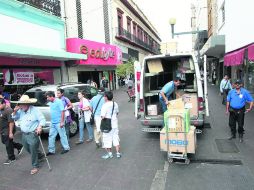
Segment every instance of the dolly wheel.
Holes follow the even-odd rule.
[[[173,158],[168,158],[168,162],[170,163],[173,163]]]
[[[185,164],[189,165],[190,163],[190,159],[186,159],[185,162]]]

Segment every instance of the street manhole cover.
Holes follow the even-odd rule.
[[[219,152],[224,153],[238,153],[239,151],[239,150],[234,141],[233,140],[223,139],[215,139],[216,144]]]

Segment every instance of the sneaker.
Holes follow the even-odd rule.
[[[74,143],[77,145],[82,144],[83,144],[83,141],[78,141]]]
[[[48,156],[55,155],[55,153],[49,152],[45,155]]]
[[[117,152],[116,155],[117,158],[121,158],[121,153],[119,152]]]
[[[70,151],[68,150],[63,150],[62,149],[61,154],[64,154]]]
[[[18,149],[18,155],[21,155],[24,148],[24,146],[21,147],[23,148]]]
[[[2,164],[7,165],[8,165],[14,162],[15,160],[16,162],[16,159],[12,160],[8,159]]]
[[[93,139],[87,139],[86,142],[89,143],[93,141]]]
[[[104,160],[108,159],[113,158],[113,154],[111,153],[107,153],[101,157],[103,158],[101,159],[106,159]]]
[[[96,147],[97,149],[101,147],[101,144],[100,143],[96,143]]]

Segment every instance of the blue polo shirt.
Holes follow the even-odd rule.
[[[164,93],[167,98],[169,98],[169,96],[173,93],[175,86],[173,81],[172,81],[170,82],[169,82],[165,85],[164,86],[161,90],[159,96],[160,99],[163,99],[162,95],[161,97],[161,92],[165,92]]]
[[[51,119],[51,123],[53,124],[57,124],[61,122],[61,115],[63,110],[64,112],[64,106],[62,102],[63,101],[57,98],[55,98],[54,102],[49,102],[48,104],[50,107]]]
[[[253,100],[252,96],[251,95],[246,89],[242,88],[240,88],[240,93],[238,94],[236,90],[237,89],[232,89],[228,94],[227,98],[227,102],[231,103],[230,104],[230,108],[231,107],[235,109],[240,109],[244,107],[247,101],[248,102],[252,102]]]
[[[102,106],[105,102],[104,98],[102,94],[98,94],[92,98],[90,102],[91,105],[93,110],[94,115],[99,116],[101,115],[101,110]],[[98,106],[95,113],[94,112],[97,105],[98,103]]]

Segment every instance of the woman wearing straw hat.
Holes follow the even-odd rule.
[[[12,101],[12,103],[17,103],[17,104],[12,114],[12,118],[20,121],[19,124],[20,128],[22,132],[22,143],[24,147],[31,155],[32,166],[31,175],[35,174],[39,171],[38,156],[40,155],[39,148],[39,139],[38,135],[42,132],[42,126],[44,126],[46,122],[44,115],[42,114],[40,110],[33,106],[37,101],[37,99],[33,98],[29,98],[29,96],[27,95],[22,95],[19,101]]]

